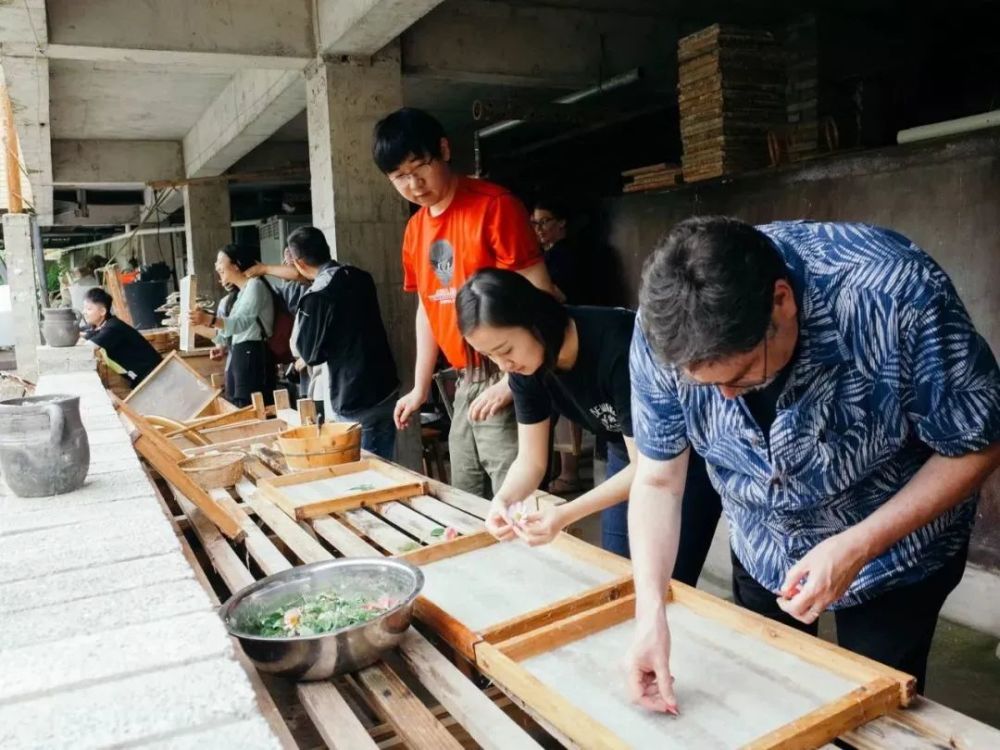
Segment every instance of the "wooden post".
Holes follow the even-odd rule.
[[[114,313],[118,318],[129,325],[133,325],[133,321],[130,310],[128,306],[116,263],[111,263],[103,268],[103,285],[112,297],[112,302]]]
[[[267,417],[264,397],[261,392],[256,392],[252,394],[252,405],[255,411],[257,420],[263,420]]]
[[[4,149],[6,153],[6,175],[8,198],[8,213],[22,213],[24,210],[21,185],[20,162],[17,136],[14,124],[13,108],[6,88],[0,88],[0,104],[3,110],[4,130]]]
[[[274,400],[274,405],[276,413],[281,410],[290,409],[290,399],[287,389],[274,390],[273,396]]]
[[[188,314],[196,308],[197,280],[192,274],[182,277],[180,284],[180,303],[179,307],[180,329],[180,341],[179,345],[181,351],[192,351],[195,347],[195,330],[188,318]]]
[[[317,412],[315,402],[311,399],[298,399],[297,406],[301,425],[317,424]]]

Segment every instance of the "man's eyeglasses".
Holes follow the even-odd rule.
[[[393,175],[389,178],[394,185],[403,186],[412,179],[424,180],[429,176],[434,159],[432,158],[417,163],[409,172],[399,172]]]
[[[529,220],[530,225],[534,228],[543,228],[553,221],[556,221],[556,219],[552,217],[538,219],[537,220],[533,219]]]
[[[767,341],[769,336],[765,335],[763,342],[763,372],[759,378],[747,379],[743,376],[735,380],[727,382],[706,382],[694,379],[681,368],[678,368],[678,379],[686,385],[697,387],[721,387],[739,389],[745,389],[756,388],[765,384],[769,378],[767,358]]]

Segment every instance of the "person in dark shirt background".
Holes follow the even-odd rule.
[[[313,283],[299,301],[296,348],[303,359],[310,367],[326,363],[328,383],[324,410],[327,421],[350,421],[362,424],[362,448],[390,460],[394,457],[396,430],[393,416],[399,385],[396,367],[380,312],[375,285],[370,274],[358,268],[332,261],[329,246],[322,232],[314,227],[304,227],[294,231],[287,240],[287,246],[297,272]]]
[[[85,320],[92,328],[84,333],[84,337],[94,345],[103,349],[109,358],[123,368],[132,387],[134,387],[152,372],[161,362],[161,356],[145,338],[135,329],[112,314],[112,297],[101,287],[93,287],[85,293],[82,308],[82,313]]]
[[[572,211],[569,203],[552,196],[544,196],[536,200],[530,221],[544,252],[544,261],[556,290],[556,295],[562,303],[575,305],[592,303],[590,284],[588,280],[588,267],[582,246],[575,239],[571,231]]]
[[[551,196],[544,196],[536,200],[531,219],[531,224],[544,251],[544,260],[554,285],[557,298],[565,304],[577,305],[593,303],[588,277],[589,269],[583,254],[583,249],[570,233],[571,212],[570,203]],[[570,450],[560,450],[560,474],[549,482],[548,490],[557,496],[581,491],[578,463],[582,448],[582,426],[563,417],[553,426],[556,443],[560,445],[570,444]]]

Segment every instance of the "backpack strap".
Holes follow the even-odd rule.
[[[270,293],[274,309],[274,316],[276,321],[278,314],[277,306],[280,304],[284,307],[284,303],[276,291],[267,280],[265,276],[260,276],[259,279],[265,286]],[[257,316],[257,323],[261,331],[262,340],[266,345],[270,337],[266,331],[261,318]]]

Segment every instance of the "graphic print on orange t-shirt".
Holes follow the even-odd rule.
[[[433,301],[440,303],[454,302],[457,295],[457,288],[453,285],[455,265],[455,251],[449,239],[444,238],[432,242],[429,248],[428,257],[429,262],[440,285],[439,289],[427,298]]]
[[[419,293],[436,341],[452,367],[461,368],[467,364],[464,343],[459,331],[455,303],[458,291],[468,278],[481,268],[490,267],[517,271],[542,262],[542,254],[530,225],[526,209],[516,197],[504,188],[489,182],[462,177],[451,204],[440,216],[433,217],[425,206],[409,219],[403,245],[404,290]]]

